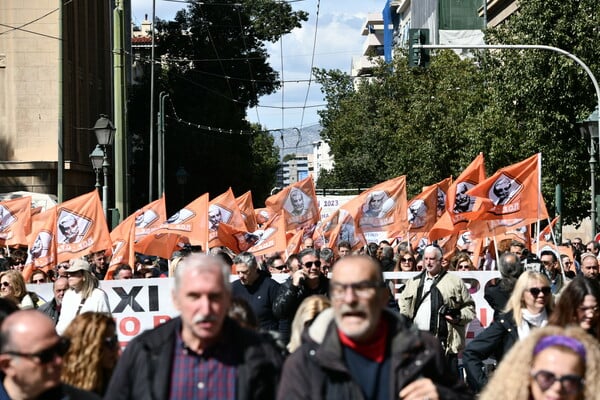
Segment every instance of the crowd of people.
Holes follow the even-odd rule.
[[[167,261],[140,255],[137,265],[121,265],[113,272],[113,279],[173,277],[172,303],[180,315],[133,338],[122,353],[107,294],[98,285],[106,273],[108,261],[102,252],[58,264],[53,271],[35,271],[27,283],[22,276],[24,255],[21,249],[0,255],[0,368],[1,374],[0,399],[90,399],[102,397],[109,399],[403,399],[407,400],[466,399],[599,399],[596,376],[600,354],[600,285],[598,281],[598,255],[600,244],[573,239],[570,254],[558,254],[546,249],[535,255],[518,241],[502,241],[481,260],[474,260],[467,247],[447,256],[434,244],[416,251],[406,244],[372,243],[355,252],[349,242],[339,242],[336,248],[315,248],[312,239],[306,239],[299,254],[258,257],[246,251],[235,255],[221,247],[206,253],[191,248]],[[492,323],[467,343],[467,328],[476,315],[472,291],[456,271],[475,271],[497,269],[500,275],[484,288],[485,298],[495,313]],[[52,282],[54,297],[45,303],[35,294],[35,285]],[[415,272],[409,279],[384,279],[384,272]],[[273,279],[273,274],[285,274],[284,281]]]

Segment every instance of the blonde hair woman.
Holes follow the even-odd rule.
[[[287,347],[290,353],[296,350],[302,343],[302,334],[305,328],[310,325],[315,318],[324,310],[332,306],[329,299],[322,295],[313,295],[304,299],[297,310],[291,326],[291,336],[290,341]]]
[[[98,279],[92,274],[90,265],[87,261],[80,259],[75,259],[67,270],[69,289],[65,293],[62,302],[61,311],[56,328],[58,333],[62,334],[70,323],[80,314],[87,311],[97,312],[101,312],[110,314],[110,308],[107,295],[104,291],[98,288],[99,284]]]
[[[481,395],[479,400],[539,400],[547,398],[566,400],[583,400],[600,399],[599,363],[600,359],[600,343],[579,327],[573,326],[567,328],[552,326],[548,326],[534,331],[525,339],[515,344],[501,363]]]
[[[77,316],[66,329],[63,336],[70,339],[70,348],[63,357],[63,367],[61,375],[61,381],[84,390],[92,391],[100,395],[104,394],[109,381],[118,359],[120,351],[115,322],[110,315],[103,313],[87,312]]]
[[[0,296],[12,301],[21,309],[30,309],[37,308],[39,299],[35,293],[27,291],[25,282],[21,273],[15,270],[8,270],[0,273]]]

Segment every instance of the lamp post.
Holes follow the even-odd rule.
[[[188,173],[183,166],[179,166],[179,167],[175,174],[177,183],[180,187],[181,193],[181,199],[182,207],[185,206],[185,186],[187,183],[188,178],[189,174]]]
[[[101,186],[99,182],[99,173],[102,167],[104,156],[104,152],[100,145],[96,145],[95,149],[90,153],[89,157],[96,175],[96,182],[95,186],[101,196]]]
[[[116,129],[106,115],[101,114],[99,118],[92,129],[95,133],[98,143],[95,150],[92,154],[96,153],[96,157],[99,157],[101,150],[102,154],[102,159],[96,158],[96,164],[92,159],[93,166],[97,175],[97,185],[99,185],[98,180],[99,169],[101,168],[103,172],[102,201],[105,216],[108,220],[108,173],[110,165],[108,158],[107,148],[112,145]]]
[[[596,158],[597,152],[596,150],[599,137],[599,111],[597,106],[593,113],[586,119],[579,122],[581,134],[585,136],[589,135],[590,141],[590,146],[589,150],[590,156],[589,165],[590,163],[591,185],[591,203],[590,214],[592,229],[592,238],[595,238],[596,234],[596,216],[597,212],[596,207],[596,188],[595,184],[596,174],[596,165],[597,161]]]

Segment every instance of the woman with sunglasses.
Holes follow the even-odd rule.
[[[460,252],[451,260],[451,270],[456,271],[472,271],[476,270],[476,269],[468,254],[464,252]]]
[[[63,337],[68,338],[71,342],[69,349],[63,357],[63,364],[61,376],[61,381],[84,390],[91,391],[103,396],[118,359],[120,351],[115,322],[111,316],[105,313],[87,312],[77,316],[64,332]]]
[[[600,341],[600,284],[595,280],[582,276],[578,276],[571,281],[567,287],[563,290],[554,310],[549,320],[549,324],[553,325],[564,326],[572,324],[576,324]]]
[[[503,361],[479,398],[481,400],[548,400],[583,400],[600,398],[599,364],[600,360],[600,343],[579,327],[566,327],[548,326],[536,330],[524,340],[516,344]]]
[[[518,279],[504,311],[483,331],[468,344],[463,353],[463,364],[467,377],[467,382],[474,392],[480,392],[487,382],[487,377],[484,371],[484,360],[493,357],[499,363],[503,357],[517,341],[524,339],[535,329],[546,325],[552,308],[552,297],[550,283],[545,274],[530,271],[525,271]]]
[[[39,298],[34,292],[28,292],[26,286],[25,282],[20,272],[13,270],[0,272],[0,296],[14,302],[20,309],[31,309],[38,308]]]

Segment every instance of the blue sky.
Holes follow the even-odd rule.
[[[332,69],[336,68],[350,74],[351,58],[360,54],[365,37],[361,36],[361,28],[370,12],[381,12],[385,4],[385,0],[320,0],[314,62],[314,67]],[[300,28],[283,37],[283,46],[279,42],[268,45],[271,66],[277,71],[282,72],[283,80],[309,80],[315,31],[318,0],[301,0],[293,3],[294,9],[301,9],[309,13],[309,20]],[[317,107],[305,108],[303,113],[301,108],[286,109],[258,107],[258,113],[256,109],[248,109],[247,117],[250,122],[259,122],[268,129],[290,128],[295,127],[300,128],[312,125],[318,122]],[[308,82],[290,83],[284,84],[283,97],[281,90],[269,96],[263,96],[260,100],[260,105],[278,107],[302,107],[306,102],[307,106],[323,104],[323,97],[320,91],[320,86],[313,81],[310,86]],[[171,19],[178,10],[185,7],[183,3],[161,0],[156,0],[156,16],[162,19]],[[138,26],[147,13],[151,19],[152,9],[152,2],[147,0],[132,0],[132,19]],[[281,64],[281,51],[283,47],[283,70]]]

